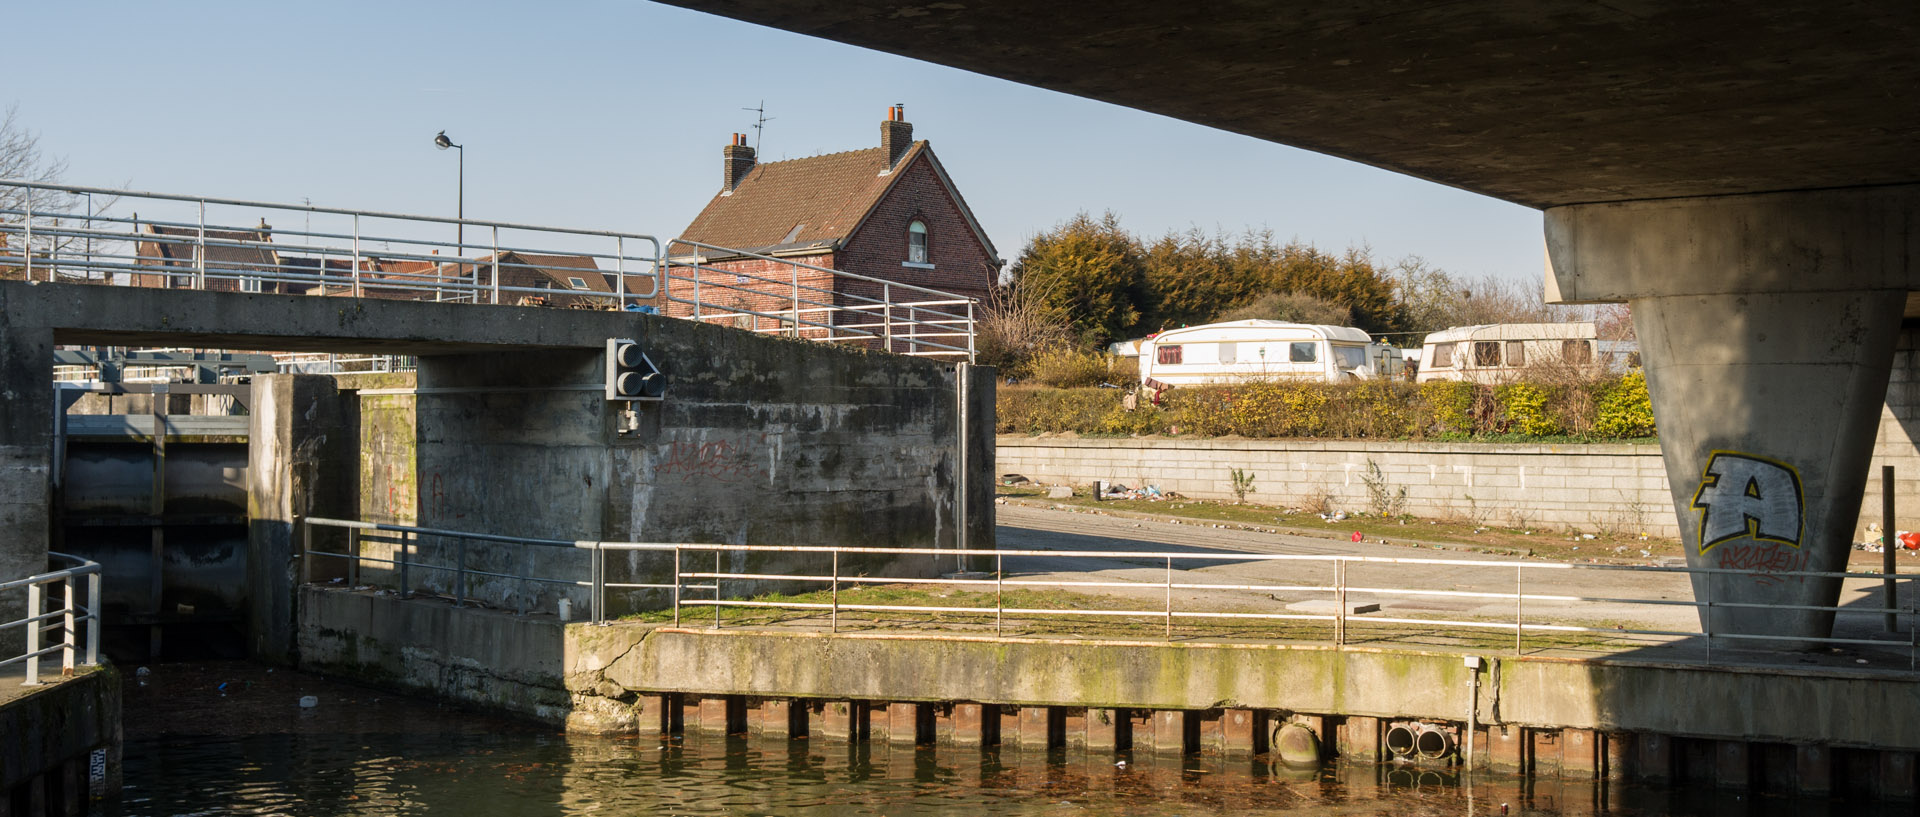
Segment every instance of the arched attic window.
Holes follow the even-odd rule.
[[[926,224],[918,218],[910,222],[907,232],[907,262],[914,264],[930,264],[929,232]]]

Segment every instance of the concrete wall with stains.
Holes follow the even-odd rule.
[[[663,319],[651,322],[642,341],[650,357],[674,378],[666,401],[636,404],[634,428],[603,395],[603,353],[579,350],[422,357],[416,386],[399,377],[341,382],[359,393],[359,519],[544,539],[952,549],[959,545],[960,430],[954,365]],[[975,548],[992,545],[993,370],[969,368],[970,443],[966,541]],[[519,577],[586,580],[587,550],[467,545],[468,568]],[[585,614],[586,595],[559,585],[509,578],[473,577],[467,590],[490,605],[549,609],[563,593]],[[670,582],[672,555],[624,553],[610,556],[608,582]],[[950,558],[878,558],[842,562],[847,572],[930,574],[958,569],[963,562]],[[728,556],[734,569],[829,572],[825,559],[796,556],[755,562]],[[429,537],[412,543],[412,561],[449,566],[459,557],[457,542]],[[410,571],[412,587],[454,593],[452,574],[424,567]],[[615,599],[614,612],[665,603],[666,593],[641,591]],[[368,555],[392,559],[398,540],[369,535],[360,546]],[[362,580],[390,584],[398,577],[369,565]],[[768,589],[742,586],[727,594]]]

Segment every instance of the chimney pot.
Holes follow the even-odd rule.
[[[881,146],[884,150],[890,168],[896,165],[911,145],[913,141],[911,124],[904,119],[904,104],[897,104],[889,108],[887,120],[882,123],[881,132]]]
[[[757,159],[755,150],[746,144],[745,134],[734,133],[731,143],[723,149],[723,192],[730,192],[736,189],[756,164]]]

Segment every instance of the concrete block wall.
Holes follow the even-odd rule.
[[[1599,530],[1677,536],[1660,450],[1654,445],[1553,445],[1277,440],[1070,439],[1001,436],[997,441],[997,473],[1017,473],[1044,483],[1087,484],[1100,479],[1135,487],[1148,484],[1196,498],[1233,500],[1231,469],[1239,468],[1255,477],[1248,501],[1287,507],[1313,507],[1324,503],[1343,511],[1371,511],[1370,479],[1376,481],[1390,498],[1405,490],[1404,512],[1417,516],[1466,519],[1492,524],[1555,529]]]
[[[1862,532],[1869,522],[1879,522],[1882,516],[1882,466],[1893,466],[1897,529],[1920,530],[1920,442],[1920,381],[1920,326],[1910,322],[1902,326],[1893,359],[1885,404],[1882,411],[1857,532]]]

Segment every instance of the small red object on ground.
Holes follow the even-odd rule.
[[[1364,538],[1363,534],[1356,530],[1351,536],[1351,542],[1362,542]]]

